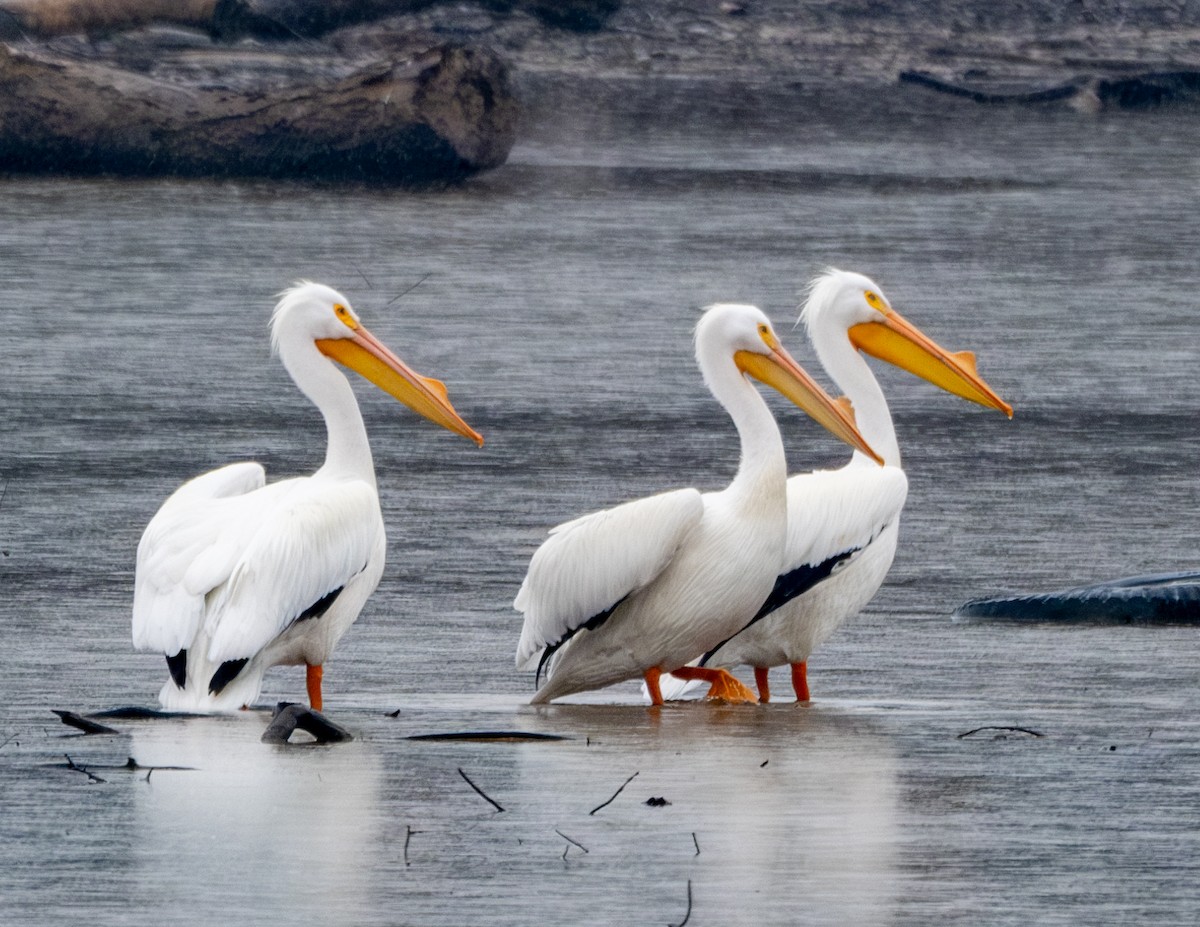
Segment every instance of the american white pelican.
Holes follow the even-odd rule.
[[[226,712],[251,704],[259,695],[263,674],[270,666],[306,664],[309,704],[320,710],[322,666],[380,581],[385,559],[385,535],[368,437],[353,391],[334,360],[357,372],[426,418],[480,444],[483,439],[453,410],[442,382],[418,375],[366,330],[344,296],[325,286],[305,281],[282,293],[271,320],[272,345],[297,386],[319,408],[328,430],[325,462],[313,475],[266,484],[263,466],[253,462],[234,463],[189,480],[167,499],[145,530],[138,549],[133,610],[134,647],[165,653],[170,675],[158,696],[165,709],[195,712]]]
[[[801,317],[823,367],[854,406],[858,428],[871,447],[882,455],[886,466],[879,467],[857,452],[842,469],[793,475],[787,482],[788,533],[785,566],[751,624],[700,659],[700,666],[721,667],[752,665],[761,702],[769,701],[768,669],[790,663],[797,700],[809,701],[806,667],[810,653],[873,598],[890,568],[896,548],[900,514],[906,500],[907,482],[887,401],[861,352],[903,368],[952,393],[1012,416],[1012,409],[978,375],[971,352],[949,353],[898,314],[874,282],[860,274],[831,270],[814,279]],[[669,698],[681,694],[684,687],[663,680]]]
[[[838,437],[867,454],[872,453],[855,428],[846,407],[831,399],[785,352],[765,315],[754,306],[723,304],[708,308],[696,328],[695,355],[709,389],[730,414],[741,440],[741,460],[735,477],[725,490],[703,494],[695,489],[682,489],[631,502],[557,526],[535,553],[513,606],[525,616],[516,658],[518,669],[548,669],[548,679],[532,699],[536,703],[642,676],[656,705],[662,703],[657,681],[662,672],[673,671],[711,683],[710,696],[734,700],[754,700],[753,694],[724,670],[680,667],[745,626],[770,591],[781,566],[786,535],[786,465],[782,440],[769,408],[747,377],[751,376],[780,391]]]

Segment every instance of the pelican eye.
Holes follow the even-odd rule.
[[[777,343],[776,339],[769,325],[761,322],[758,326],[758,333],[761,339],[770,349],[774,350]]]
[[[334,311],[339,320],[353,330],[358,329],[358,322],[351,313],[347,306],[339,303],[333,306]]]
[[[868,290],[864,292],[864,297],[869,306],[874,309],[881,312],[886,312],[886,305],[881,298],[876,292]]]

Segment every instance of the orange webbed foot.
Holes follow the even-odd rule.
[[[726,670],[687,666],[671,671],[672,675],[684,680],[700,679],[710,683],[710,688],[706,698],[733,704],[755,704],[759,701],[752,691]]]

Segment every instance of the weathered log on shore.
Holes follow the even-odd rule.
[[[1022,105],[1064,101],[1075,108],[1092,110],[1104,107],[1123,109],[1148,109],[1174,103],[1188,103],[1200,100],[1200,70],[1158,71],[1102,77],[1078,77],[1068,82],[1027,91],[995,91],[953,82],[922,71],[910,70],[899,73],[899,81],[916,85],[983,104]]]
[[[488,51],[427,43],[418,51],[360,64],[347,74],[345,57],[328,63],[326,80],[280,80],[280,69],[289,74],[295,57],[262,51],[193,49],[187,62],[194,79],[173,81],[96,62],[0,46],[0,170],[134,174],[288,176],[354,179],[413,184],[453,180],[503,163],[516,135],[516,106],[503,63]],[[236,73],[240,86],[211,87],[211,74]],[[311,49],[304,60],[306,72],[319,71],[324,63]],[[259,67],[262,80],[246,80]]]
[[[42,38],[72,34],[98,34],[137,28],[157,23],[191,27],[206,31],[210,29],[217,0],[1,0],[0,5],[0,39],[9,41],[24,38]]]

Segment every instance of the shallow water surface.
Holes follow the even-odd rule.
[[[753,119],[739,129],[691,118],[651,129],[639,118],[536,124],[506,168],[450,191],[415,193],[283,184],[0,178],[0,276],[6,292],[0,514],[3,650],[0,654],[0,890],[10,922],[342,924],[676,923],[688,923],[839,924],[1190,922],[1200,910],[1200,780],[1195,631],[1184,628],[959,625],[947,616],[964,599],[1001,592],[1059,588],[1108,576],[1196,568],[1195,260],[1200,203],[1191,117],[1168,113],[1106,116],[968,111],[891,120]],[[737,440],[696,375],[689,336],[700,306],[717,299],[758,302],[775,320],[790,351],[816,367],[792,322],[804,281],[828,263],[871,273],[900,310],[949,348],[975,350],[983,375],[1017,410],[1011,422],[885,369],[911,486],[896,564],[875,603],[812,659],[813,705],[641,707],[634,684],[537,711],[524,706],[533,680],[511,669],[519,622],[510,605],[529,557],[549,526],[588,510],[675,486],[720,487],[736,466]],[[139,532],[165,496],[187,477],[233,459],[258,458],[275,477],[315,469],[323,455],[324,430],[268,352],[266,324],[274,293],[301,276],[342,288],[371,328],[417,369],[446,381],[458,410],[488,438],[482,449],[421,422],[380,394],[360,387],[389,531],[389,562],[381,587],[326,669],[326,709],[358,737],[343,747],[265,747],[261,710],[228,719],[116,722],[120,735],[79,737],[48,711],[152,704],[166,668],[129,644],[132,565]],[[774,399],[794,469],[838,464],[844,450]],[[409,741],[408,734],[511,729],[568,735],[559,742]],[[303,697],[302,672],[281,667],[268,674],[263,703]],[[506,809],[499,813],[468,786],[459,769]],[[611,805],[588,814],[637,773]]]

